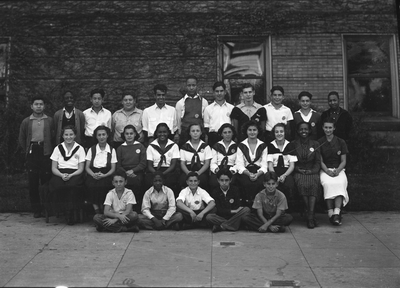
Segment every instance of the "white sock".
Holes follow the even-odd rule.
[[[341,209],[339,208],[334,208],[334,214],[340,215],[340,213]]]
[[[333,209],[329,209],[328,212],[328,216],[329,218],[333,215],[334,211]]]

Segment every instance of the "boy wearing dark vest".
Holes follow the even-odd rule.
[[[53,150],[53,144],[52,142],[54,134],[53,127],[53,119],[45,114],[44,115],[45,102],[43,97],[38,96],[33,98],[31,101],[31,108],[33,112],[31,115],[23,120],[20,126],[19,137],[19,143],[23,150],[26,156],[26,165],[28,172],[29,193],[30,201],[35,218],[41,217],[41,204],[39,192],[39,185],[47,182],[51,177],[51,163],[50,156]]]
[[[175,107],[177,116],[178,124],[178,129],[180,137],[179,142],[179,146],[185,143],[189,140],[187,131],[189,126],[192,124],[200,124],[203,128],[203,121],[204,111],[208,104],[207,100],[200,96],[197,92],[197,77],[193,76],[188,76],[186,79],[186,95],[177,102]]]
[[[65,140],[62,137],[62,129],[66,126],[70,125],[75,127],[77,132],[75,142],[83,146],[85,125],[85,117],[82,111],[76,108],[75,107],[75,102],[76,98],[74,94],[70,91],[66,91],[63,95],[63,99],[64,107],[56,112],[55,112],[54,116],[55,134],[56,135],[55,142],[56,146]]]

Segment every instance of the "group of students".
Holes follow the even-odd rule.
[[[91,91],[92,107],[82,112],[75,108],[73,95],[70,91],[63,95],[65,107],[54,114],[54,121],[44,113],[44,99],[40,97],[33,98],[31,106],[33,113],[21,123],[19,142],[26,153],[31,203],[36,218],[41,216],[41,205],[38,189],[39,183],[47,182],[54,201],[61,204],[66,213],[68,225],[74,223],[73,212],[84,199],[91,203],[95,211],[94,221],[98,231],[138,231],[139,227],[149,229],[185,229],[197,224],[212,227],[213,232],[224,230],[236,230],[243,226],[262,232],[283,232],[293,219],[287,212],[288,204],[294,205],[297,195],[302,196],[307,216],[307,228],[313,228],[318,225],[314,216],[315,204],[320,194],[320,187],[322,183],[330,221],[334,225],[341,225],[341,208],[348,203],[347,180],[344,170],[348,153],[346,142],[334,133],[348,140],[348,129],[351,125],[351,115],[339,106],[339,96],[337,92],[328,93],[328,103],[332,107],[321,115],[310,108],[312,94],[304,91],[299,94],[301,109],[292,115],[290,109],[282,104],[284,89],[275,85],[271,90],[271,103],[262,106],[254,102],[255,89],[250,83],[242,86],[242,103],[234,107],[225,100],[227,86],[222,82],[216,82],[213,87],[215,101],[211,105],[197,93],[197,77],[189,76],[186,81],[186,95],[173,107],[165,103],[167,87],[159,84],[154,87],[156,103],[142,111],[136,107],[136,98],[129,94],[123,95],[123,108],[113,114],[102,106],[104,91],[98,88]],[[54,130],[57,147],[52,149],[52,137]],[[45,167],[51,167],[51,172]]]

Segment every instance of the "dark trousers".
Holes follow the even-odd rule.
[[[49,181],[51,177],[51,161],[48,155],[43,155],[43,145],[35,144],[31,143],[29,152],[27,155],[27,161],[26,166],[28,171],[28,175],[29,195],[31,205],[33,212],[37,213],[41,211],[41,201],[39,193],[39,186]]]
[[[250,176],[248,176],[244,174],[238,174],[237,180],[238,186],[240,190],[242,202],[243,205],[251,208],[253,204],[255,196],[264,188],[263,183],[263,177],[262,175],[258,177],[256,181],[251,181],[249,177]]]
[[[249,229],[250,230],[258,231],[259,228],[264,224],[255,213],[249,213],[243,217],[243,220]],[[289,226],[293,220],[292,214],[288,214],[286,213],[282,215],[272,223],[272,225],[285,226]],[[274,216],[270,215],[264,214],[264,217],[268,220]]]
[[[129,218],[129,222],[125,224],[124,224],[119,220],[115,223],[109,226],[105,226],[102,221],[108,218],[103,214],[96,214],[93,219],[94,222],[99,231],[105,231],[117,233],[126,231],[126,228],[129,228],[137,224],[138,220],[138,215],[136,212],[132,211],[126,216]]]
[[[231,231],[235,231],[239,230],[239,229],[244,217],[250,214],[250,208],[246,207],[243,207],[240,211],[233,215],[228,219],[227,219],[216,214],[209,214],[208,219],[208,221],[214,225],[221,225],[221,226],[224,230]]]
[[[181,209],[177,208],[177,211],[181,213],[183,217],[182,223],[184,223],[193,227],[206,227],[210,228],[214,225],[211,221],[212,217],[213,219],[216,212],[216,208],[214,206],[214,208],[203,216],[202,221],[198,222],[192,222],[192,219],[189,213]],[[194,210],[197,216],[203,210]]]
[[[139,222],[138,224],[140,228],[151,230],[156,230],[155,226],[153,221],[142,214],[139,214]],[[167,229],[171,227],[174,223],[178,223],[182,221],[183,219],[183,215],[179,212],[175,212],[171,217],[170,219],[166,221],[166,224],[165,229]],[[159,214],[154,211],[150,211],[157,219],[162,220],[162,218],[165,214],[166,213]]]

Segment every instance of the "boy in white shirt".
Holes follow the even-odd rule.
[[[104,214],[96,214],[93,219],[95,223],[96,230],[100,232],[107,231],[116,233],[121,232],[139,232],[139,229],[137,225],[138,219],[138,214],[131,209],[136,204],[136,200],[132,190],[125,188],[127,181],[127,176],[125,171],[119,169],[113,176],[113,181],[112,181],[114,188],[107,195],[104,204]]]

